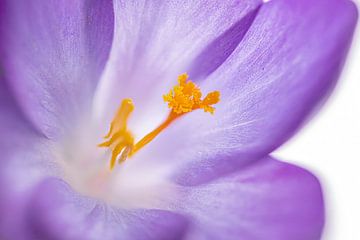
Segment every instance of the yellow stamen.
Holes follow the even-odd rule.
[[[168,106],[174,113],[179,114],[183,114],[198,109],[202,109],[206,112],[214,113],[215,108],[211,106],[219,102],[220,100],[220,92],[216,91],[210,92],[202,101],[201,98],[202,94],[198,86],[190,80],[188,80],[188,76],[186,73],[178,76],[178,85],[171,89],[169,93],[163,96],[164,101],[168,102]]]
[[[110,163],[110,169],[113,169],[117,158],[119,158],[119,163],[125,161],[128,156],[132,156],[150,142],[176,119],[185,114],[198,109],[202,109],[207,112],[214,114],[215,108],[212,106],[220,101],[220,91],[214,91],[207,94],[205,98],[201,99],[202,95],[199,87],[189,79],[187,74],[183,74],[178,77],[178,85],[174,86],[169,92],[169,93],[163,96],[164,101],[168,103],[168,106],[171,110],[165,121],[135,144],[134,143],[134,138],[131,133],[127,129],[127,120],[134,109],[134,105],[131,99],[124,99],[114,119],[111,123],[109,132],[104,138],[108,140],[98,145],[100,147],[110,147],[112,150],[112,157]]]
[[[166,120],[155,129],[142,138],[141,140],[136,143],[130,155],[131,156],[134,154],[150,142],[162,131],[167,127],[177,118],[182,115],[177,114],[171,111]]]

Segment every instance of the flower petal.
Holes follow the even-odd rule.
[[[172,83],[176,82],[177,75],[190,70],[188,64],[193,61],[202,62],[206,57],[208,68],[191,72],[199,78],[206,76],[216,69],[231,53],[242,38],[256,15],[259,7],[262,3],[262,0],[226,1],[219,0],[215,1],[184,1],[180,0],[162,1],[132,1],[114,0],[115,22],[114,42],[107,68],[96,95],[96,113],[100,116],[106,116],[106,121],[110,122],[114,112],[123,98],[132,98],[137,106],[133,119],[137,120],[133,125],[139,128],[150,125],[148,121],[155,121],[164,114],[160,95],[167,92]],[[212,49],[212,54],[206,50],[206,46],[214,41],[218,42],[218,49]],[[148,113],[152,116],[150,120]]]
[[[117,209],[113,209],[100,202],[80,196],[73,192],[67,184],[57,179],[48,179],[42,183],[34,193],[33,198],[29,205],[28,218],[32,220],[29,221],[32,232],[33,239],[132,239],[136,240],[149,239],[170,239],[179,239],[183,235],[187,225],[187,221],[182,216],[162,210],[143,210],[139,209],[133,210]]]
[[[273,0],[264,4],[247,33],[230,57],[212,74],[201,84],[205,91],[220,90],[222,100],[217,104],[214,118],[202,112],[194,112],[181,118],[160,135],[139,154],[138,158],[144,158],[148,161],[159,161],[161,166],[168,164],[172,166],[177,181],[183,184],[197,184],[234,170],[241,166],[266,155],[284,142],[302,125],[309,115],[327,95],[334,85],[340,73],[352,36],[357,17],[357,11],[352,2],[344,0],[306,0],[302,1],[290,0]]]
[[[26,239],[26,233],[18,230],[23,224],[23,212],[27,203],[30,189],[34,187],[40,178],[45,175],[45,172],[49,173],[49,164],[42,161],[45,152],[39,147],[44,137],[36,131],[32,125],[27,120],[18,107],[9,91],[5,81],[3,80],[3,76],[0,76],[0,130],[1,134],[0,141],[0,164],[1,162],[0,172],[0,239]],[[46,169],[42,174],[40,170],[45,168]]]
[[[192,216],[193,224],[190,230],[189,239],[237,239],[256,240],[260,239],[275,240],[311,240],[320,239],[324,223],[324,206],[320,184],[314,176],[305,170],[289,164],[278,161],[270,157],[266,157],[244,169],[232,174],[203,185],[188,187],[184,194],[185,198],[178,202],[181,207],[177,210],[188,215]]]
[[[68,120],[83,113],[83,106],[90,103],[93,92],[107,59],[112,40],[113,26],[113,10],[111,1],[93,0],[88,1],[54,0],[45,1],[37,0],[31,2],[24,0],[15,1],[9,0],[0,0],[0,63],[3,68],[6,77],[23,111],[38,128],[50,137],[56,136],[72,123]]]

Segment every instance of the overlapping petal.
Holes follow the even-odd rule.
[[[53,0],[44,2],[40,0],[33,1],[19,0],[21,1],[0,0],[0,63],[7,80],[22,109],[36,127],[50,137],[55,137],[62,133],[72,124],[71,119],[80,114],[84,114],[84,108],[90,103],[94,89],[105,65],[112,42],[113,26],[113,12],[112,1],[103,1],[95,0],[85,1]]]
[[[181,118],[154,140],[138,157],[146,160],[146,162],[159,161],[162,165],[171,164],[178,182],[185,184],[196,184],[233,170],[267,154],[280,145],[292,135],[326,96],[334,85],[339,75],[350,43],[357,17],[357,12],[353,3],[345,0],[294,1],[284,0],[272,0],[263,5],[247,33],[232,54],[217,70],[201,83],[205,91],[218,90],[222,93],[214,118],[201,112],[191,113]]]
[[[45,161],[43,157],[48,153],[43,146],[43,141],[44,137],[31,125],[18,107],[13,97],[10,93],[7,85],[2,76],[0,76],[0,130],[1,134],[0,143],[0,204],[0,239],[26,239],[26,232],[22,229],[26,223],[24,220],[24,211],[27,207],[28,198],[29,194],[38,181],[44,176],[46,171],[49,173],[51,168],[51,162]]]
[[[185,232],[187,225],[187,219],[177,214],[162,210],[145,210],[140,209],[134,210],[114,209],[105,203],[78,195],[63,181],[49,177],[61,173],[54,161],[54,156],[51,150],[48,139],[34,128],[18,107],[5,82],[0,78],[0,131],[2,135],[0,142],[1,161],[0,176],[0,238],[5,239],[102,239],[159,239],[170,240],[180,238]]]
[[[215,239],[235,239],[258,240],[262,239],[273,240],[317,240],[321,238],[324,221],[324,208],[321,188],[317,179],[307,171],[298,167],[278,161],[270,157],[266,157],[248,167],[227,176],[199,186],[188,187],[184,192],[185,200],[179,201],[179,211],[191,216],[192,224],[186,239]]]
[[[30,220],[31,235],[33,239],[95,239],[129,239],[140,240],[144,239],[165,240],[181,239],[187,228],[187,220],[183,216],[163,210],[150,210],[138,209],[134,210],[114,209],[105,204],[92,199],[81,196],[76,193],[65,183],[58,179],[48,179],[38,186],[38,190],[33,193],[33,197],[29,204],[30,207],[27,213]]]
[[[108,123],[113,116],[114,112],[123,98],[132,98],[136,106],[131,129],[136,132],[142,132],[150,129],[164,114],[166,110],[161,101],[161,95],[169,90],[171,85],[176,82],[177,75],[190,70],[188,66],[192,61],[203,62],[201,58],[196,58],[200,55],[212,62],[207,69],[196,73],[199,79],[209,74],[217,68],[223,60],[227,58],[247,31],[257,13],[259,7],[263,2],[259,0],[252,0],[236,1],[232,0],[220,1],[188,1],[175,0],[167,1],[132,1],[114,0],[115,22],[114,42],[109,62],[96,95],[96,113]],[[212,55],[203,48],[214,41],[219,42],[217,49],[212,49],[212,54],[217,56],[217,59],[207,57]]]

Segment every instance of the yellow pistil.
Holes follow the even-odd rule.
[[[212,106],[220,101],[220,91],[214,91],[207,94],[205,98],[201,99],[202,95],[199,87],[189,79],[187,74],[183,74],[178,77],[178,84],[171,89],[169,93],[163,96],[164,101],[168,103],[168,106],[171,110],[165,121],[135,144],[134,143],[134,138],[131,133],[127,129],[127,120],[134,108],[134,106],[131,99],[124,99],[114,119],[111,123],[109,132],[104,138],[109,140],[97,145],[101,147],[108,147],[112,149],[112,156],[110,164],[110,169],[113,169],[117,158],[119,158],[119,163],[125,161],[127,157],[133,155],[150,142],[176,119],[185,114],[198,109],[202,109],[207,112],[214,114],[215,108]]]
[[[131,99],[124,99],[121,104],[115,116],[115,117],[111,123],[110,128],[108,134],[104,138],[108,140],[98,145],[100,147],[108,147],[112,149],[112,155],[110,163],[110,169],[114,168],[116,160],[120,154],[119,163],[125,161],[127,157],[131,152],[134,145],[134,139],[130,131],[127,130],[127,121],[131,113],[134,109],[134,105]]]

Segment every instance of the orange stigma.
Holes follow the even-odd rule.
[[[211,92],[206,95],[205,98],[201,99],[202,95],[200,88],[188,78],[188,74],[183,74],[178,77],[178,85],[174,86],[169,92],[169,93],[163,96],[163,100],[168,103],[168,106],[171,110],[165,121],[152,131],[145,136],[134,145],[134,138],[130,131],[127,128],[127,121],[131,113],[134,109],[134,105],[131,99],[124,99],[121,104],[110,126],[110,129],[108,133],[105,137],[106,141],[98,145],[100,147],[109,147],[112,151],[112,155],[110,163],[110,169],[114,168],[117,158],[120,163],[132,156],[150,142],[176,119],[185,114],[198,109],[202,109],[207,112],[214,114],[215,108],[212,106],[220,101],[220,91],[215,91]]]

